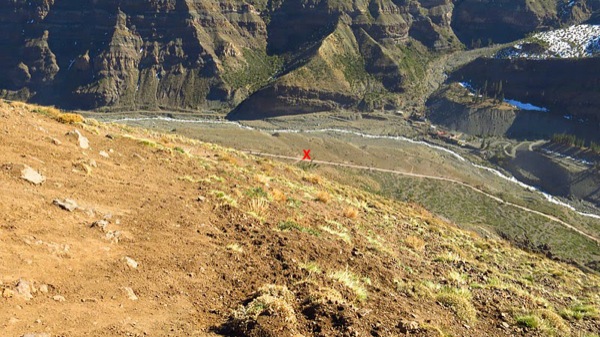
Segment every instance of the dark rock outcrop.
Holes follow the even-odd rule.
[[[452,27],[463,43],[469,46],[473,44],[486,45],[490,42],[499,43],[508,42],[522,38],[530,32],[555,28],[562,24],[570,24],[582,22],[589,19],[600,6],[600,2],[596,0],[569,1],[551,0],[457,0],[455,4],[455,8],[452,18]]]
[[[534,60],[524,59],[502,59],[480,58],[462,68],[453,75],[450,79],[471,81],[475,87],[480,88],[484,87],[486,82],[491,84],[502,82],[502,92],[504,97],[544,107],[550,110],[549,114],[554,114],[560,117],[567,115],[577,119],[583,119],[596,124],[600,121],[600,112],[598,108],[600,104],[600,80],[597,75],[600,71],[600,58]]]

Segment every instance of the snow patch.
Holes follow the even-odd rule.
[[[500,51],[494,56],[497,58],[505,58],[509,59],[518,58],[539,59],[558,58],[577,58],[592,57],[600,53],[600,25],[581,24],[572,26],[567,28],[538,33],[518,44]],[[526,48],[532,46],[537,41],[543,48]]]
[[[503,101],[521,110],[534,111],[541,111],[545,112],[549,111],[547,108],[539,107],[529,103],[524,103],[516,100],[506,99]]]
[[[466,82],[458,82],[458,84],[464,88],[466,88],[469,92],[469,96],[475,96],[476,90],[470,83]],[[478,97],[482,97],[482,95],[478,95]]]

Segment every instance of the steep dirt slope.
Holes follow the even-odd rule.
[[[164,336],[446,336],[450,335],[471,336],[593,336],[600,328],[598,314],[600,278],[539,256],[520,251],[501,241],[483,239],[436,218],[417,205],[394,202],[355,189],[333,183],[301,169],[192,140],[88,120],[80,124],[78,116],[61,114],[52,109],[0,102],[0,262],[0,328],[4,336],[21,336],[31,332],[36,336]],[[69,199],[79,206],[69,212]]]

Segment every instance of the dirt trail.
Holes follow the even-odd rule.
[[[463,186],[503,204],[514,207],[527,212],[538,215],[560,224],[600,244],[600,239],[595,237],[560,219],[551,215],[509,202],[466,183],[456,180],[450,178],[420,174],[408,172],[373,167],[349,164],[318,160],[313,160],[310,162],[314,163],[332,166],[374,171],[379,172],[396,174],[405,176],[443,181],[449,182]],[[300,158],[296,157],[272,154],[248,150],[244,152],[254,155],[290,160],[301,161]]]

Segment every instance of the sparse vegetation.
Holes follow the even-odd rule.
[[[85,119],[81,115],[73,113],[64,113],[58,109],[51,107],[37,107],[31,111],[41,114],[49,117],[61,123],[66,124],[70,124],[83,123]]]
[[[542,319],[543,319],[544,325],[543,329],[547,331],[552,334],[557,334],[560,336],[570,335],[570,329],[561,316],[549,309],[539,309],[537,312]]]
[[[552,141],[556,143],[574,147],[584,148],[585,146],[585,140],[577,137],[575,135],[569,134],[554,134],[552,137]]]
[[[454,252],[447,252],[437,256],[434,260],[434,261],[439,262],[454,262],[461,261],[461,256]]]
[[[300,268],[305,270],[312,274],[316,274],[321,273],[321,269],[317,263],[313,261],[314,262],[299,263],[299,266]]]
[[[145,138],[141,138],[129,135],[125,135],[122,137],[126,138],[131,139],[138,142],[143,145],[153,148],[158,148],[163,146],[161,145],[159,145],[156,141],[149,139]]]
[[[592,240],[586,238],[558,224],[550,222],[546,219],[496,202],[490,199],[483,198],[474,192],[457,185],[432,180],[406,178],[385,174],[374,173],[369,175],[379,182],[382,187],[381,194],[394,197],[402,201],[415,202],[459,225],[463,228],[471,230],[486,236],[497,237],[497,233],[513,242],[518,241],[521,246],[525,246],[532,250],[542,246],[551,248],[552,254],[563,259],[575,262],[582,266],[587,265],[593,265],[600,253],[600,247]],[[583,229],[593,233],[595,228],[594,221],[572,214],[567,214],[550,209],[543,201],[530,201],[527,205],[515,191],[515,195],[498,195],[504,199],[540,211],[553,215],[569,223],[580,224]],[[526,232],[527,236],[527,241],[520,240]]]
[[[210,192],[218,199],[231,206],[236,207],[237,207],[237,200],[230,196],[225,193],[225,192],[217,190],[214,190]]]
[[[350,234],[344,231],[338,231],[328,226],[320,226],[319,228],[324,232],[326,232],[332,235],[336,236],[340,238],[344,241],[349,244],[351,244],[351,238]]]
[[[362,301],[367,300],[368,293],[365,287],[361,278],[354,274],[346,267],[346,270],[340,271],[336,271],[329,274],[329,277],[343,284],[354,292],[357,300]]]
[[[599,312],[597,308],[591,305],[580,304],[576,304],[572,306],[561,311],[560,314],[563,318],[570,320],[579,320],[591,318],[599,318]]]
[[[409,236],[405,239],[404,240],[404,244],[410,248],[416,251],[423,251],[423,250],[425,246],[425,241],[415,236]]]
[[[285,221],[281,221],[278,225],[278,229],[283,230],[296,230],[300,232],[307,233],[316,236],[320,236],[321,233],[317,230],[309,227],[305,227],[300,225],[294,221],[292,220],[287,220]]]
[[[535,329],[539,327],[541,324],[541,320],[538,316],[532,315],[526,315],[522,316],[518,316],[516,319],[518,325],[524,327],[531,329]]]
[[[477,317],[477,312],[472,303],[472,295],[466,288],[457,288],[443,287],[436,296],[436,300],[442,304],[449,307],[454,311],[458,318],[466,322],[471,323],[475,322]]]
[[[274,74],[282,67],[283,63],[281,58],[275,55],[267,55],[263,50],[255,49],[249,49],[245,48],[241,50],[243,58],[247,62],[235,64],[231,62],[226,63],[225,68],[223,73],[223,77],[228,84],[234,89],[245,88],[250,92],[254,91],[269,82]]]
[[[538,329],[545,332],[550,335],[563,336],[570,335],[570,328],[560,316],[553,311],[548,309],[538,309],[538,310],[520,315],[516,316],[516,321],[519,326],[534,330]]]
[[[251,198],[263,198],[267,199],[269,197],[268,196],[267,192],[264,191],[262,187],[256,187],[246,190],[245,194]]]
[[[218,156],[218,160],[221,162],[224,162],[233,165],[238,165],[238,160],[233,156],[229,153],[225,152],[226,153],[222,153]]]
[[[177,146],[173,148],[174,151],[181,154],[187,154],[186,150],[180,147],[177,147]]]

